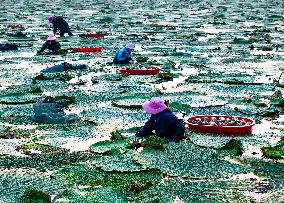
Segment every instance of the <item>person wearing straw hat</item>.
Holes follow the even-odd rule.
[[[55,36],[56,33],[58,29],[60,33],[60,37],[63,37],[66,32],[69,36],[73,36],[73,35],[70,30],[70,28],[68,24],[63,18],[64,17],[58,16],[48,16],[48,22],[51,24],[53,24],[53,32]]]
[[[126,46],[117,51],[114,58],[113,63],[116,64],[128,64],[130,63],[132,59],[131,58],[131,52],[135,49],[135,45],[132,43],[127,43]]]
[[[150,118],[145,124],[135,135],[137,137],[145,137],[151,135],[155,131],[156,136],[166,139],[165,143],[170,142],[177,142],[185,138],[185,126],[182,120],[177,118],[160,97],[154,97],[149,101],[145,102],[142,106],[144,111],[149,114],[151,114]]]
[[[57,40],[56,41],[56,36],[52,33],[48,35],[47,41],[43,44],[41,48],[37,53],[38,54],[42,53],[45,49],[47,49],[53,54],[58,54],[61,47],[61,46]]]

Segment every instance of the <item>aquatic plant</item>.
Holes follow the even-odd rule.
[[[187,141],[183,141],[179,143],[171,143],[165,146],[165,151],[159,151],[151,149],[146,149],[139,153],[134,156],[135,161],[147,168],[158,169],[164,173],[170,176],[176,176],[196,178],[212,178],[229,177],[235,174],[248,171],[245,167],[237,164],[232,164],[226,161],[219,159],[215,150],[208,148],[202,148],[194,145]]]
[[[66,167],[63,169],[54,173],[51,175],[53,179],[56,179],[79,185],[90,186],[98,186],[100,185],[104,187],[112,187],[118,189],[122,191],[127,192],[130,184],[133,182],[138,182],[143,189],[147,189],[153,185],[159,183],[162,178],[162,173],[156,170],[144,171],[146,170],[140,171],[124,172],[118,171],[104,171],[95,167],[88,165],[84,165],[80,164],[82,165],[77,165]]]
[[[51,198],[49,194],[43,191],[31,188],[25,191],[24,196],[23,194],[20,198],[20,203],[51,203]]]
[[[67,202],[78,203],[92,203],[96,202],[105,203],[114,203],[112,202],[121,203],[127,203],[127,199],[125,195],[121,192],[115,189],[111,188],[85,188],[83,189],[72,189],[74,190],[67,189],[61,193],[55,196],[54,200],[52,201],[55,203]]]
[[[206,180],[198,181],[190,180],[179,178],[168,178],[170,179],[165,179],[160,183],[155,185],[147,190],[144,190],[137,194],[128,197],[131,202],[139,202],[141,201],[149,203],[152,202],[173,203],[178,201],[192,203],[220,203],[226,201],[235,203],[239,202],[250,203],[254,200],[243,195],[243,191],[249,191],[257,184],[252,182],[237,181],[233,180]]]

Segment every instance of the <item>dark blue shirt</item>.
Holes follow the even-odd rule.
[[[64,34],[65,33],[69,33],[67,34],[72,35],[72,32],[71,34],[70,29],[68,23],[60,16],[56,16],[53,22],[52,21],[53,26],[53,30],[54,36],[59,28],[60,34],[62,37]]]
[[[178,141],[184,138],[185,128],[184,124],[182,120],[183,119],[178,119],[173,113],[166,110],[163,111],[157,114],[152,114],[149,121],[147,121],[142,129],[136,133],[135,137],[144,137],[150,135],[155,130],[155,134],[159,137],[166,138],[168,142],[169,141]]]
[[[46,48],[47,49],[52,52],[56,53],[60,50],[61,46],[58,41],[54,40],[55,41],[47,41],[43,44],[41,48],[38,52],[39,53],[43,52]]]

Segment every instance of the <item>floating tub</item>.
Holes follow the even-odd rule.
[[[20,25],[9,25],[8,28],[13,29],[24,29],[24,26]]]
[[[195,124],[188,122],[186,122],[187,127],[192,130],[195,131],[203,132],[208,133],[229,134],[251,134],[252,132],[252,126],[256,125],[255,124],[254,120],[247,118],[239,116],[233,116],[213,115],[198,115],[196,116],[191,116],[186,120],[189,121],[196,120],[196,118],[204,118],[206,117],[210,119],[210,121],[212,117],[216,117],[218,119],[221,117],[226,118],[224,119],[230,118],[230,119],[234,118],[239,120],[243,120],[247,123],[246,125],[238,126],[225,126],[205,125]]]
[[[88,33],[84,34],[81,34],[78,36],[83,37],[94,38],[101,39],[99,38],[104,38],[105,35],[100,33]]]
[[[151,66],[150,67],[142,69],[133,69],[121,68],[119,69],[120,73],[126,74],[137,75],[154,75],[159,73],[161,69],[159,67]]]
[[[85,48],[87,47],[78,48],[74,48],[74,51],[77,52],[101,52],[103,48],[104,47],[98,46],[100,47],[93,47]]]

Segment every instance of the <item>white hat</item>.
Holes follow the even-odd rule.
[[[135,45],[132,43],[127,43],[125,47],[129,49],[135,50],[133,49],[135,49]]]

